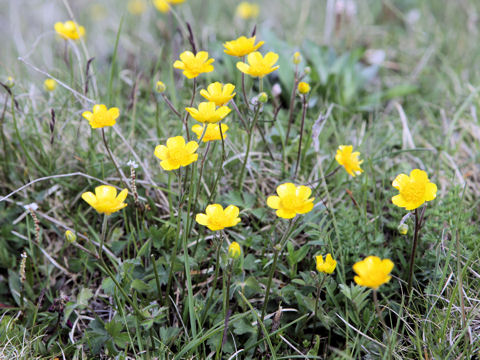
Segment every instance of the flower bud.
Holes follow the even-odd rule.
[[[311,72],[311,67],[307,66],[306,68],[305,66],[304,73],[305,75],[309,75]]]
[[[295,52],[293,56],[293,60],[292,60],[295,65],[298,65],[302,60],[301,54],[299,52]]]
[[[68,230],[65,233],[65,238],[68,243],[72,243],[76,242],[77,238],[77,236],[72,231]]]
[[[310,85],[308,83],[304,82],[300,82],[297,88],[300,94],[308,94],[306,93],[310,92]]]
[[[268,100],[268,95],[264,92],[263,92],[258,95],[258,101],[261,103],[266,103]]]
[[[47,91],[51,92],[55,90],[57,86],[57,82],[53,79],[49,78],[44,81],[44,89]]]
[[[403,223],[399,225],[397,229],[400,234],[402,235],[406,235],[408,231],[408,225],[404,223]]]
[[[231,243],[228,248],[228,256],[233,259],[237,259],[240,257],[241,253],[241,249],[240,245],[236,242],[235,241]]]
[[[157,81],[155,88],[155,90],[159,93],[163,93],[166,89],[166,85],[161,81]]]
[[[15,84],[15,79],[10,76],[9,76],[6,81],[5,84],[8,88],[12,88]]]

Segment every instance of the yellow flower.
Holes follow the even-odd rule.
[[[189,51],[185,51],[179,56],[181,59],[174,62],[173,67],[177,69],[183,70],[183,74],[188,78],[191,79],[196,77],[202,73],[212,72],[214,70],[214,66],[210,65],[216,60],[212,59],[208,59],[209,54],[205,51],[200,51],[195,55]]]
[[[135,15],[139,15],[145,12],[147,8],[147,4],[146,4],[145,0],[130,0],[127,5],[127,9],[131,14]]]
[[[57,86],[57,82],[53,79],[49,78],[44,81],[44,89],[51,92],[55,90]]]
[[[400,224],[397,228],[398,232],[402,235],[406,235],[408,232],[408,225],[404,223],[402,224]]]
[[[302,60],[301,54],[299,52],[295,52],[293,58],[294,59],[292,60],[295,65],[301,64],[300,63]]]
[[[278,54],[271,52],[267,53],[264,58],[260,52],[252,52],[247,56],[248,64],[241,62],[237,62],[237,67],[240,71],[253,77],[263,77],[268,74],[278,69],[280,66],[273,66],[278,59]]]
[[[161,93],[165,92],[166,88],[166,85],[161,81],[157,81],[155,88],[156,92]]]
[[[304,82],[300,82],[297,87],[300,94],[308,94],[306,93],[310,92],[310,85],[308,83]]]
[[[210,230],[215,231],[221,230],[227,227],[232,227],[238,224],[242,220],[238,217],[239,213],[239,208],[233,205],[229,205],[224,210],[221,205],[217,204],[212,204],[207,206],[205,214],[196,214],[196,222],[202,225],[207,226]]]
[[[182,3],[186,0],[153,0],[153,3],[154,5],[160,12],[165,13],[169,12],[170,8],[170,5],[177,5]]]
[[[118,119],[119,113],[119,109],[115,107],[108,109],[104,104],[98,104],[93,107],[93,113],[89,111],[82,112],[83,117],[88,120],[92,128],[102,128],[108,126],[113,126],[116,122],[117,117]]]
[[[242,36],[234,40],[223,43],[224,48],[225,46],[224,52],[229,55],[238,57],[242,57],[251,53],[259,49],[264,43],[264,41],[261,41],[256,44],[255,43],[256,36],[249,38],[244,37],[246,36]]]
[[[233,259],[238,259],[241,255],[241,249],[240,245],[236,242],[235,241],[231,243],[228,248],[228,256]]]
[[[196,120],[203,123],[215,123],[223,119],[230,113],[231,109],[226,106],[223,106],[216,109],[216,106],[214,102],[201,102],[198,107],[198,109],[190,107],[185,108],[186,111],[189,112],[192,117]]]
[[[360,154],[359,152],[352,152],[354,146],[348,145],[340,145],[337,151],[335,158],[338,163],[343,166],[348,173],[353,177],[362,173],[364,171],[359,167],[363,162],[363,160],[360,161],[358,158]]]
[[[383,260],[376,256],[369,256],[363,260],[358,262],[353,265],[353,269],[357,275],[354,277],[354,281],[359,285],[371,288],[376,290],[380,286],[390,281],[391,278],[390,273],[394,267],[394,263],[388,259],[383,259]]]
[[[9,88],[10,88],[14,87],[15,83],[15,81],[13,77],[9,76],[8,76],[6,80],[5,85]]]
[[[323,259],[322,255],[320,255],[316,256],[316,268],[318,272],[321,272],[329,274],[333,273],[335,269],[337,264],[336,260],[333,259],[330,253],[329,252],[326,256],[325,261]]]
[[[286,219],[290,219],[294,217],[298,214],[304,214],[309,212],[313,209],[314,203],[313,205],[314,198],[309,198],[311,194],[311,189],[306,186],[296,186],[292,183],[284,183],[277,187],[276,191],[279,196],[269,196],[267,199],[267,205],[271,208],[276,209],[277,216]]]
[[[393,187],[399,190],[399,194],[391,198],[393,203],[394,204],[407,210],[413,210],[419,207],[424,203],[432,200],[436,198],[437,186],[433,183],[429,181],[428,176],[426,172],[418,169],[411,170],[410,176],[403,174],[398,175],[392,183]]]
[[[113,186],[102,185],[95,188],[95,195],[91,192],[86,192],[82,194],[82,199],[95,209],[99,213],[103,213],[109,215],[122,209],[128,205],[124,201],[129,193],[127,189],[122,190],[117,197],[117,190]]]
[[[156,146],[154,153],[155,156],[161,160],[160,165],[163,169],[168,171],[177,169],[181,167],[185,167],[194,162],[198,159],[198,154],[195,153],[198,147],[198,142],[192,141],[185,143],[183,136],[178,136],[167,139],[166,146],[162,145]]]
[[[207,90],[203,89],[200,92],[201,96],[202,96],[210,102],[214,102],[218,106],[222,106],[229,102],[229,101],[237,94],[233,92],[236,87],[232,84],[227,84],[223,85],[219,82],[215,82],[208,85]]]
[[[60,22],[55,23],[54,28],[57,33],[64,39],[70,39],[74,40],[79,39],[79,38],[84,36],[85,32],[85,28],[84,27],[77,24],[73,21],[69,20],[64,23]]]
[[[207,128],[202,141],[205,142],[216,140],[221,140],[223,134],[223,140],[227,137],[226,133],[229,127],[225,124],[207,124]],[[197,125],[192,126],[192,131],[196,134],[198,139],[200,139],[203,133],[205,125]],[[220,134],[220,126],[222,132]]]
[[[259,13],[259,6],[256,4],[251,3],[244,1],[239,4],[236,9],[236,15],[241,18],[245,20],[251,19],[257,17]]]

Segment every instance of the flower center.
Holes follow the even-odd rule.
[[[421,201],[425,193],[425,184],[421,184],[414,182],[409,182],[409,183],[405,185],[401,192],[402,197],[408,202],[417,202]]]
[[[281,198],[281,206],[287,209],[294,210],[298,208],[301,204],[301,200],[295,195],[287,195]]]
[[[181,147],[177,148],[169,149],[169,153],[168,154],[169,160],[175,163],[177,163],[182,162],[182,161],[185,157],[186,153],[184,148],[179,148]]]

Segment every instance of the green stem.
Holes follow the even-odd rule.
[[[247,142],[247,147],[243,164],[240,173],[238,184],[238,188],[240,189],[243,184],[245,173],[245,171],[249,156],[253,134],[253,130],[255,127],[258,120],[260,110],[261,106],[257,104],[256,112],[255,113],[254,118],[250,127],[250,131]]]
[[[202,315],[201,324],[203,324],[205,320],[209,307],[210,309],[213,294],[215,291],[217,284],[219,274],[220,264],[220,254],[223,242],[223,236],[219,235],[220,239],[218,241],[216,252],[216,256],[215,273],[213,283],[210,294],[209,295]]]
[[[151,256],[153,267],[155,278],[157,289],[159,299],[162,299],[162,294],[160,282],[158,272],[154,255],[152,254]]]
[[[306,95],[303,95],[303,106],[301,124],[300,135],[298,151],[294,175],[294,178],[298,177],[297,176],[300,160],[302,145],[304,128],[304,124],[308,105],[306,97]]]
[[[128,189],[128,186],[124,179],[124,177],[119,168],[111,152],[106,139],[104,127],[101,130],[103,142],[110,158],[115,167],[117,172],[119,175],[120,179],[124,184]]]
[[[381,313],[378,301],[377,292],[377,291],[375,288],[373,291],[373,297],[375,308],[377,315],[377,316],[383,327],[386,333],[388,332],[388,329],[385,323]]]
[[[190,141],[190,134],[188,126],[188,122],[189,116],[190,115],[188,111],[187,110],[183,121],[184,122],[185,132],[186,130],[187,141]],[[193,81],[193,89],[191,101],[189,106],[192,107],[195,98],[196,92],[196,78],[194,78]]]
[[[311,339],[311,347],[313,347],[314,334],[318,331],[316,331],[318,325],[318,321],[317,317],[318,311],[318,305],[319,299],[321,292],[321,290],[326,279],[326,275],[323,275],[322,279],[318,286],[317,291],[315,302],[314,313],[314,326]]]
[[[412,283],[414,268],[415,256],[418,243],[420,230],[422,225],[423,218],[425,210],[424,206],[421,216],[419,213],[418,209],[419,208],[415,209],[415,226],[413,240],[412,248],[410,258],[409,264],[408,285],[408,289],[407,294],[410,299],[412,287]]]

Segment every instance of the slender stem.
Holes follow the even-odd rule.
[[[236,104],[234,100],[233,99],[230,101],[242,123],[244,127],[247,132],[248,133],[249,133],[249,129],[246,122]]]
[[[173,113],[181,119],[182,117],[180,113],[175,107],[164,93],[162,93],[162,97],[166,103]]]
[[[373,291],[373,298],[376,311],[378,318],[382,325],[386,333],[387,331],[388,333],[388,329],[385,323],[382,315],[380,309],[378,301],[377,292],[377,291],[375,288]]]
[[[219,274],[220,264],[220,254],[223,242],[223,236],[219,234],[219,237],[217,245],[216,254],[215,273],[213,283],[210,294],[209,295],[202,316],[201,323],[202,325],[205,320],[206,316],[211,305],[212,298],[213,294],[215,291],[217,284]]]
[[[296,69],[294,77],[294,81],[290,99],[289,113],[288,118],[288,125],[285,140],[285,144],[287,144],[293,120],[293,112],[295,105],[295,97],[298,79],[298,70]]]
[[[163,296],[162,295],[161,287],[159,279],[158,270],[157,270],[155,258],[153,254],[151,256],[153,267],[155,278],[157,289],[157,291],[159,299],[162,299]]]
[[[107,151],[108,154],[118,173],[121,181],[125,184],[124,185],[128,187],[127,183],[125,182],[124,177],[119,168],[111,152],[106,139],[104,127],[101,130],[103,142]]]
[[[190,134],[188,126],[188,119],[190,114],[187,110],[183,121],[184,123],[186,133],[187,137],[187,140],[190,141]],[[192,107],[195,98],[196,92],[196,78],[194,78],[193,81],[193,88],[192,97],[190,103],[190,107]]]
[[[262,93],[263,91],[263,77],[260,77],[259,80],[259,93]]]
[[[412,281],[414,269],[414,265],[416,250],[418,243],[419,234],[421,226],[421,220],[419,216],[419,212],[417,207],[417,209],[415,209],[415,224],[413,240],[409,264],[408,285],[408,292],[407,290],[408,297],[410,297],[412,288]]]
[[[99,258],[103,260],[103,249],[106,239],[107,226],[108,220],[108,216],[106,215],[104,215],[102,224],[101,235],[99,251]]]
[[[248,99],[246,94],[245,81],[245,73],[242,72],[242,91],[244,102],[247,108],[247,111],[249,108],[249,104]],[[243,56],[242,61],[245,62],[245,56]]]
[[[311,347],[313,347],[314,333],[315,335],[316,331],[318,324],[318,320],[317,316],[318,312],[318,305],[319,299],[321,292],[321,290],[326,279],[326,275],[323,275],[322,279],[318,286],[317,291],[315,302],[314,313],[314,326],[311,339]]]
[[[224,324],[224,328],[223,335],[221,341],[219,345],[220,350],[217,352],[216,359],[220,359],[223,349],[223,347],[227,340],[228,324],[228,320],[231,314],[229,307],[230,288],[233,269],[234,259],[232,259],[228,268],[226,287],[226,295],[224,305],[224,315],[225,319]]]
[[[239,189],[243,184],[244,177],[245,173],[246,165],[248,161],[251,145],[253,134],[253,130],[255,127],[258,120],[261,105],[257,104],[255,115],[250,128],[250,132],[248,136],[247,145],[247,147],[243,164],[241,169],[238,184]]]
[[[308,105],[306,95],[303,95],[302,99],[303,101],[303,107],[301,123],[300,135],[298,151],[297,155],[297,159],[295,168],[294,177],[295,179],[297,176],[298,170],[300,162],[301,151],[302,145],[305,118]]]

